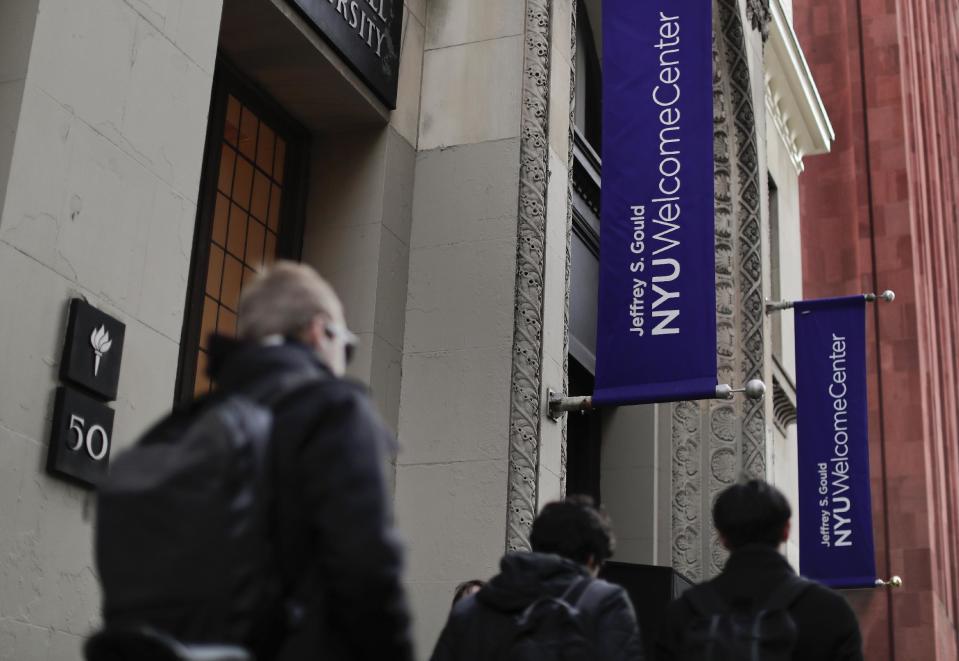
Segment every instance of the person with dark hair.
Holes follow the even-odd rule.
[[[532,551],[507,553],[501,561],[501,572],[477,592],[456,602],[430,661],[492,661],[502,659],[564,659],[588,661],[639,661],[644,658],[634,609],[624,589],[596,578],[601,566],[614,553],[615,543],[609,518],[588,496],[571,496],[562,501],[549,503],[534,520],[530,537]]]
[[[767,660],[862,661],[862,640],[856,616],[842,595],[820,584],[798,577],[777,548],[789,538],[791,509],[786,497],[775,487],[761,480],[752,480],[726,488],[715,500],[712,515],[721,543],[731,552],[725,568],[716,578],[690,589],[669,606],[656,648],[657,661],[691,661],[708,658],[716,661],[745,658]]]

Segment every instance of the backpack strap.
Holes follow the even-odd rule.
[[[702,616],[707,617],[724,613],[730,610],[728,606],[711,582],[707,582],[696,586],[686,591],[683,596],[697,613]]]
[[[772,593],[764,605],[762,610],[767,611],[786,610],[809,588],[813,585],[813,582],[797,575],[791,575],[778,587]]]
[[[267,407],[272,408],[307,385],[321,383],[324,379],[319,371],[310,370],[284,374],[248,391],[248,396]]]
[[[565,592],[560,597],[561,600],[571,606],[578,607],[584,595],[588,590],[590,586],[593,582],[591,578],[587,576],[581,576],[572,582]]]
[[[590,616],[596,612],[601,602],[617,588],[602,581],[586,577],[584,580],[585,585],[579,594],[578,599],[574,602],[570,602],[580,611],[586,613]]]

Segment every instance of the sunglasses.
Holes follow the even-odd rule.
[[[356,348],[358,344],[358,337],[345,326],[328,320],[325,324],[325,335],[332,340],[338,340],[343,344],[346,363],[350,364],[354,357]]]

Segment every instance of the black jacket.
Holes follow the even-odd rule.
[[[476,594],[461,600],[454,608],[431,657],[431,661],[494,661],[493,651],[501,648],[513,631],[513,619],[535,600],[544,596],[561,597],[577,579],[590,575],[582,565],[555,555],[532,553],[510,553],[501,561],[501,572]],[[605,592],[594,612],[587,614],[595,624],[598,652],[597,661],[640,661],[643,657],[638,627],[631,602],[623,589],[593,578],[604,586]]]
[[[300,623],[288,634],[276,661],[319,659],[326,661],[350,660],[405,661],[412,659],[407,601],[401,583],[401,548],[396,538],[382,469],[386,450],[393,448],[393,437],[379,419],[363,389],[332,375],[309,348],[294,342],[273,346],[242,344],[216,337],[211,348],[210,373],[224,392],[253,390],[272,380],[299,373],[316,376],[317,380],[275,404],[272,440],[275,511],[275,550],[285,594],[296,607],[292,618]]]
[[[797,661],[862,661],[862,641],[856,616],[842,595],[820,584],[814,584],[803,592],[788,611],[798,628],[799,638],[792,657]],[[773,547],[761,545],[744,547],[732,553],[723,572],[711,582],[725,603],[734,609],[752,611],[763,604],[777,587],[794,572],[784,557]],[[687,599],[681,597],[670,604],[656,648],[658,661],[672,661],[680,658],[684,630],[696,615]]]

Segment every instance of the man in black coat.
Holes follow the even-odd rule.
[[[271,438],[275,508],[274,547],[283,589],[285,630],[281,632],[280,649],[265,657],[282,661],[305,659],[383,661],[408,661],[412,659],[407,601],[401,583],[401,548],[396,538],[382,470],[394,439],[378,418],[364,390],[342,378],[355,339],[345,326],[342,307],[332,288],[307,266],[280,262],[244,290],[238,317],[238,341],[215,338],[211,345],[210,374],[223,392],[258,390],[265,384],[313,379],[274,405],[274,426]]]
[[[573,496],[563,501],[547,504],[534,522],[530,539],[533,552],[508,553],[501,562],[501,572],[476,593],[464,598],[455,604],[430,661],[492,661],[499,659],[517,635],[517,620],[530,605],[545,597],[562,598],[581,610],[584,629],[590,637],[595,651],[588,657],[597,661],[641,661],[643,657],[638,626],[631,602],[623,589],[596,578],[600,566],[612,554],[614,542],[608,519],[594,507],[589,497]]]
[[[774,487],[760,480],[752,480],[746,483],[734,485],[721,493],[714,504],[713,517],[722,542],[732,552],[721,574],[705,585],[695,587],[670,605],[656,647],[658,661],[671,661],[692,658],[682,650],[689,641],[690,627],[701,615],[693,604],[692,591],[711,590],[732,612],[751,613],[764,606],[774,593],[789,581],[795,582],[795,572],[777,549],[789,537],[791,509],[784,495]],[[787,610],[798,631],[798,636],[791,658],[797,661],[862,661],[862,640],[856,616],[842,595],[820,584],[811,582],[800,591]]]

